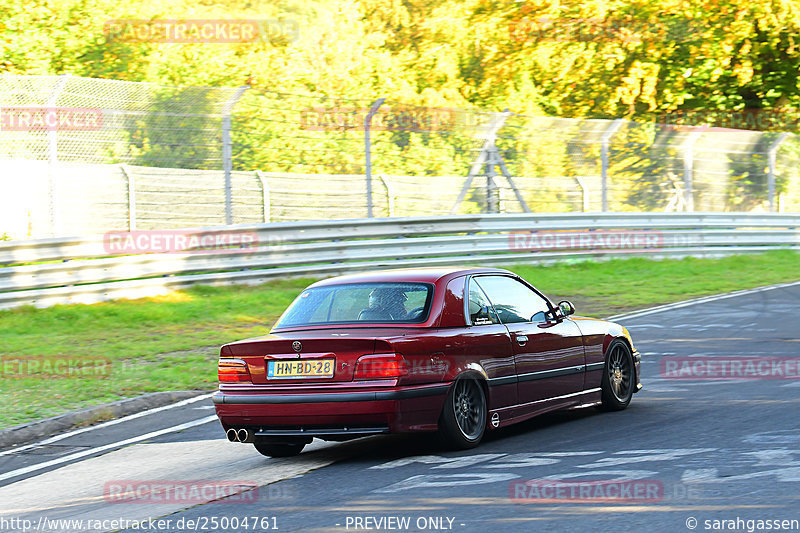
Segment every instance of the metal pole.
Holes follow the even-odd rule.
[[[224,104],[223,108],[222,131],[222,153],[225,188],[225,224],[230,226],[233,222],[232,205],[232,145],[230,133],[231,129],[231,115],[235,105],[249,86],[241,86],[236,89],[234,94],[230,100]]]
[[[494,168],[497,163],[496,157],[496,150],[489,151],[488,161],[486,167],[486,172],[487,186],[486,190],[487,202],[487,213],[499,213],[499,206],[498,189],[494,179],[496,173]]]
[[[508,182],[517,199],[518,203],[522,206],[523,212],[530,213],[531,211],[529,207],[525,201],[523,196],[521,192],[517,187],[513,180],[511,175],[507,168],[503,159],[498,152],[496,153],[497,157],[497,162],[500,167],[502,173]]]
[[[121,163],[120,169],[125,177],[128,187],[129,226],[128,227],[129,232],[132,232],[136,230],[136,186],[134,174],[128,170],[127,165]]]
[[[387,208],[389,217],[393,217],[395,212],[395,199],[393,189],[390,184],[383,175],[378,175],[378,178],[382,184],[385,190],[386,194]]]
[[[579,176],[575,176],[574,178],[578,185],[581,189],[582,193],[582,212],[588,212],[590,204],[589,203],[589,192],[586,186],[585,182],[583,178]]]
[[[58,186],[56,175],[58,160],[58,139],[56,129],[49,128],[47,133],[48,139],[48,168],[50,203],[50,215],[51,235],[56,236],[59,231],[60,222],[57,190]],[[56,107],[58,97],[66,84],[70,74],[62,74],[59,78],[52,92],[48,98],[46,105],[48,109]]]
[[[263,222],[267,223],[271,222],[271,206],[270,189],[265,177],[259,169],[255,173],[261,185],[262,191],[263,218]]]
[[[484,126],[484,131],[476,132],[475,139],[483,139],[484,143],[476,159],[471,166],[466,180],[454,204],[451,209],[450,213],[454,214],[464,199],[475,177],[481,170],[485,164],[494,164],[488,155],[494,150],[496,151],[495,141],[497,133],[502,127],[507,119],[513,113],[507,111],[500,113],[492,113],[492,117],[487,125]]]
[[[693,145],[702,134],[702,132],[694,131],[687,136],[687,139],[684,144],[684,189],[686,211],[690,212],[694,211],[693,191]]]
[[[367,218],[373,218],[373,211],[371,173],[371,148],[370,129],[371,119],[385,101],[383,97],[374,101],[364,119],[365,143],[365,170],[366,184],[367,206]]]
[[[768,150],[768,196],[770,212],[775,212],[775,183],[776,161],[776,155],[779,147],[789,135],[789,133],[782,133],[770,146]]]
[[[624,122],[624,119],[615,119],[608,129],[604,132],[601,138],[601,178],[602,200],[602,211],[608,211],[608,193],[607,189],[608,179],[609,155],[609,143],[614,134],[617,132]]]

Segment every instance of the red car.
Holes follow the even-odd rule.
[[[329,440],[343,440],[381,433],[438,431],[447,446],[463,449],[477,446],[486,432],[556,409],[593,406],[608,410],[623,410],[640,387],[640,357],[627,330],[616,323],[573,316],[574,306],[565,300],[556,305],[521,277],[502,269],[425,268],[384,271],[337,277],[312,284],[288,307],[268,335],[223,345],[219,361],[219,391],[213,395],[216,411],[230,441],[252,443],[260,453],[270,456],[296,456],[313,437]]]

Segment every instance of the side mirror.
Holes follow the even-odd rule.
[[[567,316],[571,315],[575,313],[575,308],[573,304],[566,300],[564,300],[560,302],[559,301],[558,306],[563,316]]]

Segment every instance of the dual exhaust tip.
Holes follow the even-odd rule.
[[[228,440],[232,442],[253,443],[255,439],[255,436],[253,432],[247,429],[236,429],[232,428],[227,430],[226,435]]]

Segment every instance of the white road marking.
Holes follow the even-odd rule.
[[[603,468],[612,466],[625,465],[633,463],[660,461],[670,461],[676,459],[680,459],[689,455],[716,451],[716,448],[699,448],[695,449],[652,450],[633,450],[616,452],[615,455],[625,454],[623,455],[644,454],[640,456],[610,457],[603,458],[589,464],[581,465],[575,465],[579,468]]]
[[[705,303],[711,302],[752,294],[800,285],[800,281],[794,282],[778,284],[751,289],[698,298],[654,307],[634,312],[611,316],[606,319],[611,321],[631,319],[690,306]]]
[[[390,469],[405,466],[416,463],[429,464],[436,464],[431,468],[438,469],[450,469],[471,466],[477,463],[505,456],[507,454],[477,454],[466,456],[449,458],[435,455],[416,456],[399,459],[370,467],[370,469]]]
[[[330,449],[327,453],[304,453],[299,456],[285,459],[268,459],[254,450],[252,445],[234,444],[221,436],[199,440],[171,439],[167,442],[151,441],[142,442],[70,463],[0,487],[0,518],[24,518],[36,522],[43,516],[81,520],[134,520],[139,522],[166,516],[197,505],[177,495],[173,502],[148,500],[146,494],[140,501],[121,504],[108,503],[106,496],[110,493],[106,483],[124,480],[146,482],[163,481],[170,484],[177,481],[244,482],[258,484],[258,501],[266,510],[276,506],[292,505],[302,500],[303,494],[298,487],[270,485],[281,480],[289,479],[333,463],[347,456],[346,445],[344,453],[335,451],[335,446],[315,440],[307,447],[308,451]],[[253,505],[235,505],[231,508],[241,508],[243,513]],[[143,530],[156,531],[142,525]],[[212,499],[219,499],[215,490]]]
[[[773,476],[780,482],[795,482],[800,481],[800,467],[791,468],[783,467],[782,468],[748,473],[720,478],[717,469],[688,470],[683,473],[682,482],[723,483],[751,480],[752,479]]]
[[[425,474],[413,476],[401,481],[380,489],[375,490],[372,492],[381,493],[388,493],[399,492],[412,489],[442,487],[448,487],[494,483],[515,479],[520,477],[519,475],[507,473],[466,473],[462,474]]]
[[[795,450],[781,449],[769,449],[743,453],[747,456],[752,456],[758,461],[754,466],[789,466],[796,467],[800,466],[800,462],[794,459]]]
[[[657,476],[659,472],[647,470],[629,470],[600,470],[551,475],[543,477],[543,479],[558,480],[581,478],[586,477],[590,479],[612,479],[618,481],[644,479]]]
[[[0,456],[6,455],[49,444],[83,433],[111,426],[122,423],[155,413],[174,408],[181,407],[199,401],[211,398],[212,394],[208,394],[199,396],[180,401],[169,405],[151,409],[99,424],[71,431],[48,438],[44,440],[0,452]]]
[[[762,432],[748,435],[742,438],[742,441],[749,444],[769,445],[782,444],[790,444],[795,445],[800,444],[800,430],[778,430],[780,431]]]
[[[501,459],[497,459],[488,464],[479,465],[484,468],[508,468],[531,467],[554,464],[561,462],[561,457],[568,457],[600,454],[602,452],[587,452],[561,453],[525,453],[511,454],[506,456]]]
[[[67,456],[0,474],[0,481],[16,477],[40,470],[55,466],[98,453],[118,448],[167,434],[187,429],[219,420],[215,414],[207,417],[142,435],[102,446],[81,451]]]
[[[541,466],[545,465],[556,464],[562,461],[561,459],[553,458],[536,457],[534,454],[521,453],[523,454],[512,454],[503,459],[508,462],[493,463],[481,465],[484,468],[508,468],[531,467]]]

